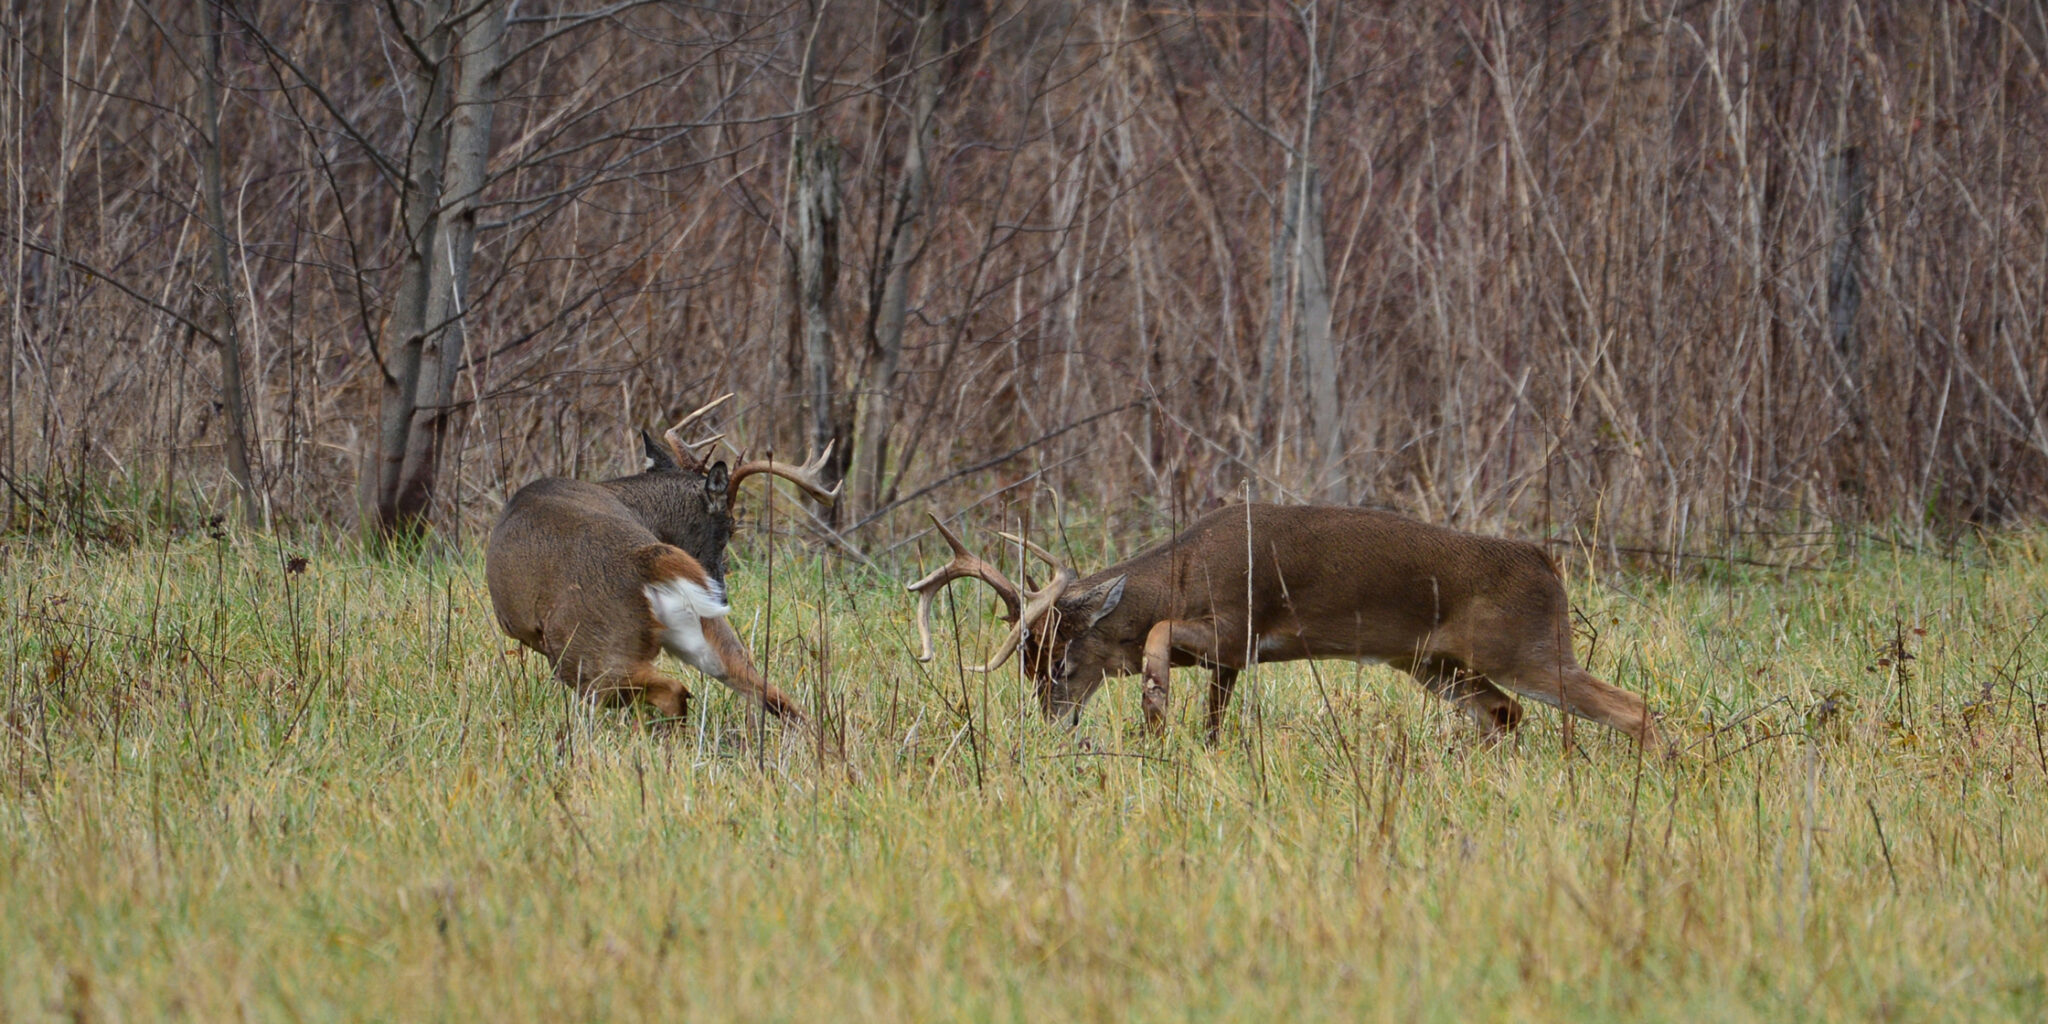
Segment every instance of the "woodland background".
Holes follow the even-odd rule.
[[[607,475],[637,468],[635,431],[737,391],[719,429],[785,458],[832,438],[850,498],[830,514],[851,544],[869,549],[915,527],[912,512],[1052,489],[1097,507],[1200,507],[1233,497],[1364,502],[1467,525],[1521,524],[1678,551],[1709,536],[1781,537],[1854,522],[1956,525],[2040,516],[2048,493],[2048,9],[2031,2],[1082,2],[1026,0],[689,4],[389,0],[5,0],[0,42],[0,326],[6,336],[0,508],[10,531],[79,526],[88,495],[112,495],[171,518],[227,509],[276,526],[463,533],[487,522],[510,489],[539,474]]]

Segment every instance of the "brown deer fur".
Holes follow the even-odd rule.
[[[522,487],[507,504],[488,539],[486,582],[499,625],[506,634],[547,657],[557,678],[580,693],[605,699],[643,695],[665,716],[682,716],[690,695],[684,684],[657,671],[653,660],[665,649],[786,719],[804,720],[796,703],[762,676],[728,622],[721,571],[739,480],[765,472],[794,480],[824,501],[837,495],[816,481],[822,459],[796,468],[771,461],[745,463],[729,475],[724,464],[694,457],[675,435],[681,424],[661,441],[643,434],[649,466],[642,474],[597,483],[548,477]]]
[[[1232,505],[1206,514],[1179,535],[1111,568],[1077,580],[1065,569],[1037,594],[1005,593],[1016,626],[996,662],[1018,647],[1046,714],[1074,718],[1107,676],[1143,673],[1143,709],[1149,725],[1161,728],[1169,707],[1171,666],[1205,665],[1213,670],[1207,705],[1207,736],[1215,741],[1239,671],[1255,662],[1337,657],[1393,665],[1464,710],[1491,739],[1512,731],[1523,717],[1517,694],[1615,728],[1648,745],[1657,738],[1653,719],[1640,698],[1586,673],[1572,653],[1568,602],[1555,567],[1542,549],[1530,543],[1454,531],[1383,512],[1354,507]],[[1003,591],[1007,582],[945,534],[957,553],[954,564],[911,586],[923,596],[919,626],[928,639],[929,596],[956,577],[974,575]]]

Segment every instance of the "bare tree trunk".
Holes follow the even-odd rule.
[[[803,361],[803,383],[810,450],[816,452],[851,431],[838,403],[831,322],[838,275],[838,226],[840,211],[839,151],[831,137],[818,137],[815,86],[816,33],[822,25],[822,8],[813,12],[812,32],[800,72],[798,106],[792,152],[796,210],[794,294]],[[844,473],[846,451],[836,452],[834,470]]]
[[[839,153],[832,139],[812,137],[805,140],[798,159],[797,219],[797,299],[804,365],[804,386],[808,418],[807,433],[813,452],[833,440],[836,427],[831,311],[836,292],[838,264],[837,239],[839,213]]]
[[[1269,255],[1269,305],[1251,414],[1254,433],[1261,446],[1278,443],[1297,372],[1306,400],[1306,441],[1295,446],[1311,474],[1303,492],[1318,498],[1349,497],[1337,485],[1337,471],[1343,455],[1342,417],[1326,259],[1321,176],[1313,156],[1323,76],[1316,5],[1296,8],[1309,62],[1302,90],[1301,124],[1293,139],[1287,142],[1286,164]],[[1281,141],[1280,132],[1268,131],[1269,137]]]
[[[1854,330],[1861,297],[1861,257],[1866,181],[1860,151],[1857,146],[1845,145],[1827,157],[1828,181],[1832,188],[1836,221],[1827,277],[1831,342],[1840,360],[1836,391],[1859,432],[1865,421],[1862,394],[1862,340]]]
[[[443,199],[438,210],[432,255],[414,408],[398,487],[396,508],[401,520],[423,522],[429,515],[441,459],[455,407],[454,386],[464,349],[469,269],[474,250],[477,200],[486,180],[507,10],[500,2],[474,10],[463,30],[460,46],[460,70],[449,115]]]
[[[1341,418],[1326,260],[1321,182],[1313,152],[1324,77],[1317,5],[1311,4],[1297,9],[1306,43],[1307,70],[1293,194],[1296,206],[1293,258],[1294,270],[1295,334],[1309,405],[1314,472],[1312,494],[1326,498],[1337,496],[1337,470],[1343,454]]]
[[[939,94],[946,0],[927,0],[912,49],[914,102],[896,200],[880,260],[881,282],[879,300],[871,309],[868,332],[869,364],[859,395],[859,432],[855,440],[857,460],[853,475],[852,512],[856,517],[877,509],[886,499],[883,477],[887,464],[889,428],[894,418],[896,376],[899,371],[908,306],[909,271],[923,251],[918,227],[928,200],[928,164]]]
[[[423,20],[429,27],[421,46],[422,63],[413,70],[419,105],[414,115],[415,133],[407,150],[399,201],[407,242],[399,283],[378,354],[383,381],[374,463],[365,473],[368,511],[373,511],[379,535],[389,536],[399,529],[398,490],[417,392],[436,226],[435,209],[442,197],[441,177],[445,150],[445,123],[450,89],[449,72],[450,32],[448,0],[422,0]]]
[[[0,107],[10,115],[0,134],[0,144],[6,145],[5,176],[6,201],[10,213],[6,224],[12,235],[6,278],[15,284],[8,291],[7,304],[5,426],[4,452],[0,452],[0,467],[9,482],[17,479],[19,471],[16,461],[18,391],[17,376],[19,339],[25,330],[24,310],[25,274],[27,267],[25,158],[27,129],[27,78],[28,46],[20,34],[0,40],[5,59],[0,59],[0,86],[15,95],[15,101]],[[0,520],[0,528],[13,528],[17,511],[17,490],[12,484],[0,488],[5,495],[6,517]]]
[[[263,522],[250,456],[247,395],[242,372],[239,333],[223,199],[224,188],[220,146],[220,115],[219,78],[221,27],[220,11],[216,0],[198,0],[205,34],[199,59],[204,201],[210,239],[209,252],[213,276],[209,316],[221,370],[220,396],[226,423],[225,453],[228,472],[239,489],[245,524],[254,527]]]
[[[1336,473],[1343,451],[1336,359],[1332,335],[1332,316],[1326,268],[1323,217],[1320,183],[1313,162],[1304,158],[1296,182],[1297,211],[1294,259],[1295,333],[1308,400],[1315,461],[1314,493],[1323,497],[1349,498],[1349,494],[1337,494]]]
[[[1269,299],[1266,324],[1261,343],[1251,423],[1257,446],[1261,449],[1274,442],[1277,434],[1278,409],[1282,407],[1274,392],[1279,385],[1281,341],[1292,299],[1288,286],[1290,259],[1297,227],[1296,217],[1298,206],[1293,197],[1296,179],[1290,174],[1285,181],[1282,201],[1274,212],[1268,267]]]
[[[415,73],[421,99],[400,198],[409,241],[384,348],[384,382],[378,441],[374,499],[378,531],[385,536],[424,529],[430,512],[441,453],[453,408],[453,387],[464,343],[462,316],[475,235],[475,199],[484,182],[506,20],[506,5],[496,1],[471,9],[461,25],[452,17],[447,0],[427,0],[424,62]]]

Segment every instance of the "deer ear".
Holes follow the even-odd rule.
[[[713,464],[707,472],[707,494],[727,492],[729,485],[729,471],[725,462],[720,461]]]
[[[1071,599],[1065,613],[1085,619],[1082,629],[1092,627],[1117,607],[1123,595],[1128,576],[1124,574],[1092,587]]]
[[[642,472],[650,472],[680,468],[667,444],[653,435],[643,427],[641,431],[646,461]]]

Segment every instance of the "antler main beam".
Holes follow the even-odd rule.
[[[990,585],[1007,604],[1013,619],[1018,618],[1023,607],[1018,587],[995,567],[968,550],[955,534],[934,514],[928,513],[935,527],[954,553],[951,561],[917,582],[906,585],[907,590],[918,595],[917,625],[920,642],[919,662],[930,661],[935,655],[930,623],[931,605],[937,594],[956,579],[977,578]]]
[[[732,472],[728,486],[729,501],[736,499],[741,481],[752,474],[763,473],[779,476],[796,484],[816,499],[829,504],[837,501],[843,484],[826,486],[822,474],[836,442],[828,442],[824,449],[802,464],[794,466],[769,459],[744,462]]]
[[[936,516],[928,513],[937,529],[955,554],[949,563],[920,580],[905,587],[908,591],[918,594],[917,624],[921,648],[918,661],[930,661],[935,655],[930,622],[931,605],[938,592],[956,579],[977,578],[993,587],[1008,606],[1013,625],[1004,641],[986,664],[971,669],[978,672],[987,672],[999,667],[1013,654],[1033,625],[1043,619],[1075,578],[1073,571],[1058,565],[1049,554],[1035,544],[1010,534],[1001,535],[1018,543],[1055,567],[1054,579],[1045,587],[1035,591],[1024,590],[1013,583],[994,566],[971,552]]]

